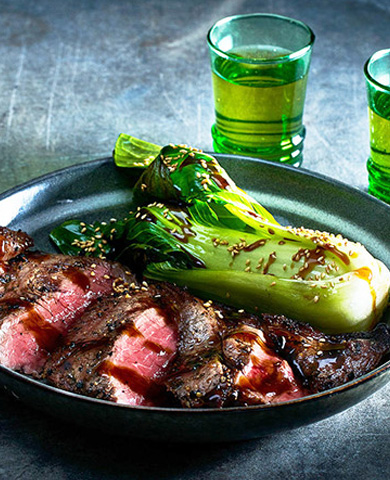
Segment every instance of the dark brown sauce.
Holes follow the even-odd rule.
[[[26,315],[23,319],[23,323],[27,330],[32,333],[36,341],[39,346],[47,351],[52,351],[58,345],[58,341],[60,337],[60,333],[49,321],[44,319],[32,306],[26,311]]]
[[[167,348],[165,348],[159,344],[150,340],[145,340],[144,343],[144,347],[158,354],[165,353],[170,354],[174,352],[171,349]]]
[[[142,376],[134,370],[130,368],[117,366],[111,362],[106,360],[101,365],[99,369],[100,373],[114,377],[122,383],[128,385],[131,389],[131,390],[145,398],[149,398],[154,396],[160,392],[160,387],[154,382]]]
[[[218,187],[222,189],[225,189],[230,186],[230,184],[226,178],[219,174],[216,173],[212,175],[212,178]]]
[[[63,272],[64,276],[68,278],[71,282],[79,287],[84,291],[88,290],[90,287],[90,278],[78,268],[77,268],[70,266],[65,270]]]
[[[144,347],[158,354],[165,353],[170,354],[174,352],[170,349],[164,347],[157,343],[145,338],[143,344]],[[125,334],[131,337],[144,337],[141,331],[137,328],[135,324],[130,324],[123,330]],[[152,304],[153,305],[149,305],[149,308],[153,308],[157,311],[160,316],[164,316],[167,324],[171,323],[173,320],[170,315],[166,316],[165,317],[164,312],[160,307],[156,307]]]
[[[279,396],[297,389],[298,387],[294,378],[290,379],[287,372],[283,369],[280,368],[283,362],[282,358],[276,357],[275,352],[267,347],[258,335],[252,333],[248,335],[249,332],[245,332],[247,340],[252,336],[252,345],[256,342],[265,353],[270,355],[270,359],[259,359],[254,352],[250,355],[250,359],[254,367],[260,373],[256,376],[252,376],[249,378],[242,376],[240,377],[239,386],[242,388],[252,390],[264,396],[271,394],[274,396]]]
[[[320,247],[312,251],[311,249],[309,252],[309,256],[303,256],[303,257],[305,261],[306,268],[304,267],[303,266],[300,270],[298,275],[302,278],[304,278],[312,272],[316,265],[322,265],[324,261],[320,261],[319,259],[324,256],[324,250]]]
[[[187,212],[188,211],[176,209],[175,208],[171,208],[169,211],[169,214],[177,219],[182,223],[187,226],[191,226],[192,224],[190,220],[189,221],[189,216]]]
[[[189,239],[189,237],[195,237],[196,235],[192,230],[187,227],[182,227],[181,232],[180,231],[172,232],[171,230],[167,229],[177,240],[183,243],[188,243]]]
[[[199,160],[195,157],[188,155],[186,159],[183,160],[179,167],[179,170],[181,170],[185,167],[190,165],[194,165],[199,164]]]
[[[265,274],[267,274],[271,265],[276,261],[276,256],[275,252],[272,252],[269,256],[268,260],[264,267],[263,272]]]
[[[343,365],[344,359],[340,352],[336,350],[336,351],[333,352],[323,356],[317,356],[316,359],[317,366],[316,369],[318,370],[322,370],[330,367],[335,369],[336,370],[341,369]]]
[[[143,336],[141,332],[138,330],[134,324],[131,324],[124,329],[124,333],[129,336],[132,337],[141,337]]]
[[[175,209],[171,209],[169,213],[174,217],[181,222],[182,225],[178,228],[181,230],[173,231],[166,228],[165,230],[175,237],[179,241],[183,243],[188,243],[190,237],[195,237],[196,233],[191,229],[192,224],[189,219],[187,212]]]
[[[345,265],[349,265],[350,263],[350,259],[348,255],[344,253],[337,249],[338,248],[331,244],[325,244],[321,247],[322,249],[330,251],[340,259]]]
[[[248,252],[250,252],[256,249],[265,245],[266,241],[267,240],[261,239],[243,248],[243,251]]]

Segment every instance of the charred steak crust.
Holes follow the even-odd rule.
[[[170,374],[165,383],[167,388],[180,403],[183,407],[202,407],[209,406],[222,407],[233,394],[232,383],[229,378],[230,370],[222,361],[222,333],[225,325],[220,321],[221,312],[217,310],[186,292],[182,292],[175,303],[178,314],[178,325],[179,337],[177,357]]]
[[[384,324],[378,324],[373,331],[333,335],[326,335],[307,324],[294,321],[283,316],[273,315],[263,315],[262,328],[265,334],[280,354],[289,361],[304,383],[312,393],[318,392],[339,386],[363,375],[375,368],[390,351],[390,328]]]
[[[26,251],[34,245],[33,239],[28,235],[20,230],[16,231],[9,229],[10,228],[0,226],[0,261],[5,262],[9,260]]]

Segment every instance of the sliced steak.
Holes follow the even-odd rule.
[[[173,370],[166,383],[168,389],[184,407],[220,407],[232,405],[279,402],[303,396],[305,392],[288,363],[272,350],[266,343],[261,331],[258,327],[259,319],[255,316],[239,313],[230,308],[205,306],[198,300],[193,298],[187,301],[187,307],[182,309],[179,324],[179,332],[180,338],[177,358]]]
[[[33,253],[20,256],[9,262],[7,273],[3,275],[4,287],[0,301],[0,364],[27,373],[37,373],[41,370],[46,359],[47,353],[55,349],[71,325],[99,296],[112,293],[121,282],[130,281],[134,278],[126,274],[124,269],[118,264],[91,258]]]
[[[179,311],[178,326],[179,333],[178,354],[171,373],[166,382],[166,386],[183,407],[221,407],[226,403],[233,393],[228,377],[229,369],[222,361],[222,331],[225,325],[219,321],[220,312],[184,291],[180,300],[181,306]]]
[[[291,320],[283,316],[273,315],[263,315],[262,328],[266,336],[274,343],[274,347],[280,355],[287,359],[301,378],[305,386],[313,393],[322,391],[339,386],[349,381],[364,375],[379,365],[385,355],[390,354],[390,328],[384,324],[378,324],[374,330],[367,332],[332,335],[325,335],[309,325]]]
[[[224,357],[228,363],[234,366],[232,381],[237,393],[238,404],[261,404],[282,402],[304,396],[306,392],[300,381],[296,379],[292,369],[286,360],[282,359],[267,343],[261,329],[243,324],[225,336],[223,343],[223,349]]]
[[[52,383],[61,388],[85,395],[131,405],[160,405],[164,402],[165,390],[162,384],[164,376],[169,369],[177,348],[177,332],[175,315],[167,305],[175,292],[168,287],[151,286],[147,291],[133,290],[119,297],[108,297],[100,299],[85,312],[68,332],[65,345],[52,355],[45,366],[45,376]]]

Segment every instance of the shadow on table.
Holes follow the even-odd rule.
[[[0,447],[5,444],[1,436],[7,436],[7,445],[0,455],[6,455],[8,450],[14,457],[17,451],[23,459],[30,458],[32,463],[40,466],[42,474],[47,469],[50,473],[50,478],[63,478],[64,474],[66,479],[81,478],[85,480],[91,478],[105,478],[126,479],[138,478],[153,479],[194,478],[201,479],[207,470],[206,478],[210,478],[210,471],[214,472],[213,479],[223,479],[230,478],[231,469],[228,465],[244,453],[246,457],[259,448],[259,443],[270,438],[265,436],[263,440],[222,444],[184,444],[151,442],[106,434],[98,431],[89,430],[39,413],[3,394],[0,397]],[[18,474],[18,463],[14,460],[12,465],[3,465],[0,461],[0,474]]]

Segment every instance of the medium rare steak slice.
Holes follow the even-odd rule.
[[[304,385],[313,393],[336,387],[367,373],[379,365],[385,355],[390,354],[390,328],[384,324],[378,324],[373,331],[333,335],[326,335],[307,324],[300,323],[278,315],[263,315],[262,329],[267,337],[273,342],[276,349],[283,357],[287,359],[302,379]]]
[[[232,380],[234,387],[237,391],[238,404],[261,404],[282,402],[304,396],[306,392],[302,387],[301,382],[296,379],[292,369],[286,360],[282,359],[267,343],[261,330],[241,323],[233,332],[226,335],[223,342],[223,353],[226,361],[235,367],[232,371]]]
[[[175,316],[171,308],[166,306],[167,301],[175,304],[175,290],[164,286],[150,286],[149,288],[134,290],[118,297],[108,297],[100,299],[83,314],[68,332],[65,345],[52,355],[45,367],[45,376],[52,383],[61,388],[85,395],[131,405],[161,405],[164,401],[165,390],[162,385],[162,381],[175,355],[177,346],[177,333]]]
[[[32,374],[40,372],[46,360],[47,353],[55,349],[70,326],[99,296],[113,293],[116,287],[115,282],[131,281],[133,277],[126,274],[124,269],[118,264],[90,258],[33,253],[22,255],[10,261],[3,279],[4,287],[0,301],[0,363],[10,368]]]

